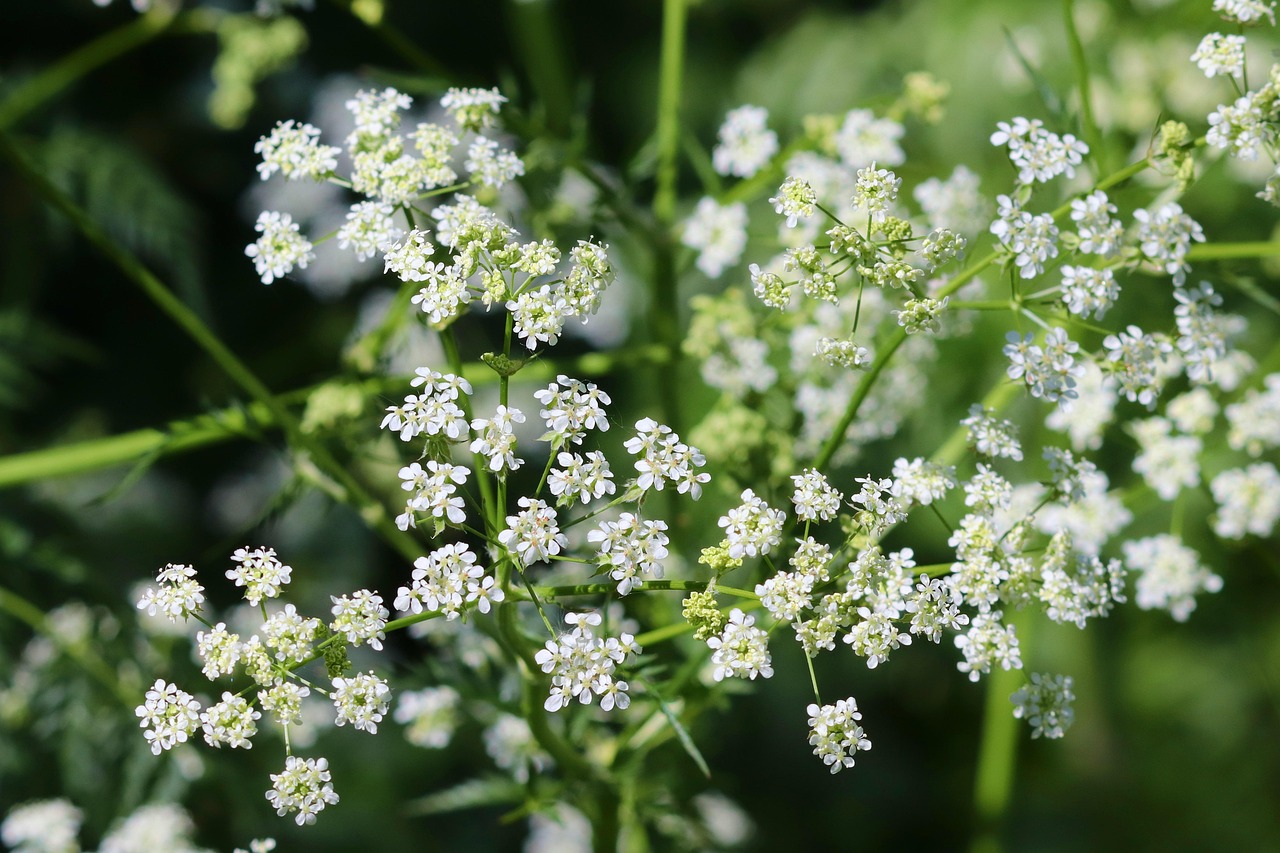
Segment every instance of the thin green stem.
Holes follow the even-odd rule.
[[[366,27],[412,66],[443,79],[447,83],[455,82],[451,73],[444,65],[422,50],[412,41],[384,21],[381,15],[381,4],[377,4],[378,14],[374,15],[361,14],[357,4],[348,0],[332,0],[335,6],[344,10]]]
[[[533,588],[536,593],[544,598],[549,599],[583,595],[592,595],[611,592],[616,589],[616,583],[607,582],[558,586],[541,586]],[[705,591],[709,584],[705,581],[667,580],[645,580],[642,586],[637,586],[634,591]],[[751,591],[716,584],[715,591],[735,597],[759,602],[759,596]]]
[[[1068,45],[1076,77],[1076,85],[1080,101],[1082,132],[1089,146],[1099,173],[1107,173],[1103,145],[1103,139],[1093,111],[1090,70],[1084,48],[1074,18],[1074,0],[1063,0],[1064,22]]]

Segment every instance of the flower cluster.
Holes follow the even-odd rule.
[[[581,704],[589,704],[598,697],[601,709],[608,711],[614,708],[625,710],[631,702],[628,682],[615,678],[617,667],[634,659],[642,651],[631,634],[624,632],[618,637],[601,637],[596,632],[603,620],[599,612],[575,613],[565,613],[564,621],[574,629],[546,642],[545,647],[536,654],[535,659],[543,672],[552,675],[550,693],[544,705],[547,711],[557,711],[569,705],[575,697]]]

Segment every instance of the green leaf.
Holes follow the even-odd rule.
[[[441,814],[469,809],[523,802],[525,793],[524,788],[507,777],[492,776],[483,778],[467,780],[453,787],[410,801],[406,807],[406,813],[415,816]]]
[[[673,708],[664,700],[652,683],[642,682],[646,691],[656,699],[663,713],[672,727],[682,747],[706,778],[711,778],[711,772],[707,763]]]
[[[1004,35],[1009,46],[1019,63],[1028,75],[1047,112],[1056,119],[1060,121],[1065,120],[1063,103],[1050,83],[1030,61],[1018,46],[1011,31],[1007,28],[1003,28]]]
[[[201,231],[196,210],[137,150],[116,140],[78,128],[64,126],[54,130],[39,152],[48,177],[81,203],[88,215],[121,245],[152,261],[163,271],[186,301],[199,307],[204,298],[200,289]]]
[[[1280,300],[1268,293],[1259,286],[1254,279],[1243,277],[1232,277],[1227,280],[1230,285],[1236,288],[1249,298],[1265,309],[1280,316]]]

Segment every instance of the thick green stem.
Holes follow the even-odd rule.
[[[686,0],[663,0],[663,25],[660,60],[656,140],[657,150],[656,187],[653,207],[655,216],[661,223],[669,224],[674,220],[676,207],[677,161],[679,152],[680,110],[685,44]]]
[[[567,60],[568,52],[561,36],[565,29],[563,23],[555,18],[553,0],[542,0],[530,3],[523,0],[508,0],[507,9],[509,29],[512,38],[522,55],[525,70],[545,110],[546,127],[558,138],[568,136],[573,112],[572,77]]]
[[[1280,256],[1280,241],[1260,241],[1258,242],[1221,243],[1197,244],[1192,246],[1187,254],[1187,260],[1191,262],[1213,260],[1244,259]]]
[[[975,828],[971,853],[999,853],[1002,847],[1001,836],[1015,777],[1019,722],[1013,717],[1010,697],[1024,682],[1026,677],[1021,670],[1006,671],[995,666],[986,677],[986,699],[974,791]],[[1025,650],[1030,644],[1033,613],[1011,614],[1007,621],[1018,632],[1020,647]]]
[[[653,244],[653,263],[649,312],[649,319],[655,340],[668,348],[673,358],[658,370],[659,397],[665,422],[678,432],[683,426],[679,388],[679,371],[681,332],[674,239],[672,233],[675,218],[680,126],[680,105],[683,77],[686,11],[685,0],[665,0],[663,7],[663,25],[660,61],[656,135],[657,151],[656,182],[653,211],[658,227]]]
[[[417,544],[397,528],[386,510],[323,445],[303,431],[299,422],[242,361],[229,350],[204,322],[155,277],[136,256],[119,246],[67,195],[49,181],[14,144],[7,133],[0,132],[0,151],[50,204],[66,215],[86,239],[113,263],[178,326],[213,359],[228,376],[259,403],[269,410],[294,450],[308,455],[316,467],[341,488],[345,501],[357,509],[364,521],[405,557],[412,560],[420,555]]]

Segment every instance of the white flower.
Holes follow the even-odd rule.
[[[539,343],[557,344],[566,319],[572,312],[566,299],[549,285],[544,285],[535,290],[526,290],[514,299],[507,302],[505,307],[513,313],[514,330],[530,351],[537,349]]]
[[[1102,190],[1097,190],[1082,198],[1071,201],[1071,218],[1077,225],[1080,252],[1108,256],[1112,255],[1118,247],[1124,231],[1123,224],[1117,219],[1113,218],[1119,211]]]
[[[767,554],[780,543],[786,513],[771,508],[749,488],[741,493],[742,503],[720,518],[717,525],[724,528],[729,557],[735,559]]]
[[[486,753],[492,758],[497,766],[510,772],[515,781],[521,784],[528,783],[531,773],[539,773],[553,764],[551,757],[540,749],[527,723],[523,718],[504,713],[499,715],[497,720],[483,732],[483,739]]]
[[[1252,464],[1246,468],[1223,471],[1210,482],[1210,489],[1219,508],[1213,526],[1218,536],[1230,539],[1241,539],[1247,534],[1269,538],[1280,518],[1280,473],[1271,462]]]
[[[833,519],[838,512],[843,499],[842,493],[830,485],[824,475],[815,469],[805,469],[801,474],[790,476],[795,488],[792,498],[796,511],[797,518],[803,521],[821,520],[826,521]]]
[[[776,154],[779,148],[777,134],[767,128],[768,112],[764,107],[745,105],[729,112],[718,132],[718,144],[712,152],[713,166],[718,174],[749,177],[755,174]]]
[[[1023,686],[1009,698],[1015,707],[1013,713],[1016,719],[1026,719],[1032,727],[1032,737],[1061,738],[1074,720],[1074,711],[1071,705],[1075,697],[1072,691],[1073,681],[1069,676],[1053,676],[1031,673],[1029,683]]]
[[[1061,268],[1062,276],[1062,300],[1072,314],[1084,318],[1092,314],[1094,319],[1102,319],[1118,297],[1120,290],[1110,269],[1098,269],[1081,266],[1065,265]]]
[[[311,694],[309,688],[291,681],[281,680],[268,688],[258,691],[258,699],[264,711],[273,712],[278,723],[283,726],[297,725],[302,723],[302,700]]]
[[[416,560],[410,586],[398,588],[394,606],[398,612],[422,613],[424,608],[429,612],[443,612],[448,620],[459,618],[469,584],[484,576],[484,568],[476,564],[476,556],[464,542],[444,546]],[[493,600],[500,600],[501,590],[494,594]]]
[[[524,460],[515,456],[517,442],[513,425],[525,422],[525,415],[518,409],[499,405],[492,419],[473,419],[470,427],[478,433],[478,437],[472,441],[469,448],[471,452],[484,455],[489,461],[488,467],[491,472],[504,474],[516,470],[523,465]]]
[[[968,416],[959,423],[968,429],[968,442],[980,455],[991,458],[1002,457],[1021,461],[1023,456],[1015,425],[1010,421],[996,418],[993,411],[987,410],[980,404],[974,403],[970,407]]]
[[[197,633],[197,653],[204,663],[202,670],[205,676],[211,680],[231,674],[241,655],[240,639],[238,635],[227,631],[225,623],[220,622],[207,632],[201,631]]]
[[[269,136],[262,137],[255,145],[254,152],[262,155],[263,160],[257,167],[262,179],[266,180],[278,171],[291,181],[306,177],[317,181],[322,180],[337,167],[337,157],[341,149],[319,143],[320,130],[309,124],[296,124],[292,119],[277,124]]]
[[[315,257],[312,244],[301,234],[299,225],[293,221],[289,214],[272,211],[263,211],[258,218],[254,229],[263,235],[245,248],[245,254],[254,261],[256,271],[264,284],[270,284],[278,278],[282,278],[295,268],[304,269]]]
[[[507,98],[500,94],[496,88],[489,89],[471,88],[450,88],[440,102],[461,129],[469,131],[480,132],[492,126],[502,104],[507,102]]]
[[[1226,406],[1225,413],[1228,424],[1228,443],[1234,450],[1242,450],[1255,457],[1268,449],[1280,446],[1280,373],[1272,373],[1264,378],[1265,390],[1248,389],[1240,401]]]
[[[712,662],[715,666],[713,677],[717,682],[729,677],[748,678],[754,680],[758,675],[767,678],[772,676],[771,656],[768,649],[766,632],[754,626],[756,618],[737,608],[733,608],[721,634],[708,639],[707,644],[713,651]]]
[[[745,203],[737,202],[722,206],[711,197],[704,197],[698,203],[693,214],[685,221],[681,236],[682,243],[698,252],[697,268],[710,278],[718,278],[726,268],[733,266],[739,261],[747,242],[747,211]]]
[[[331,596],[333,620],[331,627],[334,633],[345,635],[347,642],[354,645],[364,642],[374,649],[381,650],[385,636],[383,632],[389,612],[382,604],[383,600],[381,596],[363,589],[350,595],[339,598]]]
[[[146,587],[137,604],[137,608],[154,617],[158,612],[173,622],[186,618],[199,612],[204,601],[203,588],[195,579],[196,571],[193,566],[178,564],[168,564],[158,571],[158,587]]]
[[[438,266],[428,259],[434,254],[435,248],[427,239],[427,232],[415,229],[409,232],[405,236],[385,249],[384,260],[384,272],[393,272],[403,281],[420,281],[427,280],[429,276],[439,273]]]
[[[347,140],[348,146],[354,149],[360,147],[363,140],[383,137],[400,125],[400,111],[410,108],[413,99],[408,95],[389,87],[380,92],[369,90],[361,90],[344,105],[352,113],[355,129]]]
[[[1136,235],[1141,251],[1149,261],[1172,276],[1175,285],[1181,285],[1185,280],[1186,272],[1191,268],[1184,262],[1192,242],[1204,242],[1205,237],[1201,226],[1187,215],[1176,202],[1169,202],[1161,207],[1153,214],[1144,209],[1136,210],[1133,215],[1137,224]]]
[[[588,541],[600,545],[600,560],[610,571],[611,578],[618,581],[618,595],[626,595],[633,589],[643,586],[643,578],[662,578],[664,572],[662,562],[668,555],[668,540],[666,522],[642,520],[632,513],[623,512],[617,522],[606,521],[588,533]]]
[[[479,135],[470,146],[464,166],[471,174],[472,178],[484,185],[499,188],[516,177],[524,174],[524,163],[512,152],[501,148],[497,142]]]
[[[99,853],[149,853],[160,850],[178,853],[197,853],[193,838],[195,826],[189,815],[180,806],[170,803],[155,803],[140,807],[110,830],[99,845]]]
[[[812,186],[806,181],[793,177],[787,177],[780,187],[777,196],[769,199],[777,214],[786,216],[787,228],[795,228],[800,219],[806,219],[814,214],[817,198]]]
[[[989,673],[993,665],[1000,665],[1005,671],[1022,668],[1019,645],[1013,626],[1007,626],[1001,623],[1002,613],[998,611],[989,611],[975,616],[967,633],[955,637],[955,643],[965,656],[965,660],[957,664],[958,671],[968,674],[970,681],[978,681],[981,674]]]
[[[12,808],[0,826],[0,840],[15,853],[79,853],[78,832],[83,820],[83,812],[65,799],[53,799],[27,802]]]
[[[1167,609],[1178,622],[1186,621],[1196,606],[1195,595],[1200,592],[1216,593],[1222,588],[1223,579],[1200,564],[1198,553],[1183,544],[1179,538],[1168,533],[1124,543],[1123,548],[1125,559],[1130,568],[1141,571],[1136,583],[1136,604],[1143,609]]]
[[[559,531],[557,513],[544,502],[536,498],[522,497],[518,500],[518,505],[524,508],[516,515],[506,517],[507,528],[499,534],[499,542],[514,556],[518,557],[523,567],[535,562],[550,562],[551,557],[559,554],[567,545],[567,537]]]
[[[1220,76],[1237,77],[1243,75],[1245,55],[1245,37],[1238,35],[1224,35],[1215,32],[1207,34],[1202,40],[1191,58],[1208,77]]]
[[[1203,441],[1197,436],[1180,436],[1172,433],[1172,424],[1164,417],[1130,421],[1129,430],[1139,444],[1140,452],[1134,457],[1133,468],[1164,501],[1173,501],[1184,488],[1193,488],[1200,483],[1199,455],[1203,448]]]
[[[332,700],[337,712],[335,724],[340,727],[350,722],[355,729],[377,734],[377,725],[388,711],[390,689],[386,681],[370,672],[357,674],[349,678],[333,678]]]
[[[440,749],[448,745],[459,722],[459,708],[461,704],[461,695],[450,686],[438,686],[400,693],[393,719],[406,727],[405,738],[418,747]]]
[[[808,705],[806,710],[809,716],[808,723],[810,727],[809,742],[814,748],[814,755],[820,757],[833,774],[854,766],[856,752],[870,750],[872,745],[859,722],[862,716],[853,697],[839,700],[833,705],[824,705],[820,707],[815,703]]]
[[[601,708],[606,711],[614,709],[624,710],[629,706],[628,684],[615,678],[616,667],[631,660],[642,652],[631,634],[623,633],[617,638],[602,638],[594,632],[603,622],[599,612],[566,613],[563,620],[574,628],[550,641],[535,656],[535,661],[543,672],[552,675],[549,695],[543,706],[547,711],[554,712],[564,708],[575,698],[582,704],[590,704],[595,697],[599,697]]]
[[[226,571],[226,577],[235,581],[236,587],[245,587],[245,599],[251,605],[257,606],[263,598],[274,598],[278,596],[282,587],[290,581],[292,568],[279,562],[274,549],[263,547],[251,550],[245,547],[236,550],[231,559],[240,565]]]
[[[316,815],[328,805],[336,804],[340,798],[333,790],[327,759],[305,759],[291,755],[286,758],[286,768],[279,774],[271,774],[273,789],[266,792],[266,797],[279,816],[297,812],[295,820],[299,826],[315,823]]]
[[[251,739],[257,732],[256,721],[261,718],[261,714],[249,704],[245,698],[224,691],[220,702],[208,707],[200,716],[206,742],[211,746],[220,748],[224,743],[233,748],[240,747],[247,749],[252,747]]]
[[[283,610],[272,615],[262,626],[262,637],[264,645],[268,648],[274,650],[276,660],[286,663],[300,663],[308,659],[312,653],[314,643],[318,637],[321,625],[320,620],[312,617],[304,617],[298,613],[294,604],[288,602]]]
[[[1060,136],[1044,129],[1043,124],[1039,120],[1016,117],[1010,123],[998,122],[998,129],[990,138],[992,145],[1008,147],[1010,160],[1019,170],[1019,181],[1024,184],[1035,182],[1046,182],[1061,173],[1074,178],[1074,167],[1083,163],[1083,156],[1089,152],[1088,146],[1071,135]]]
[[[1274,3],[1267,0],[1214,0],[1213,10],[1220,13],[1227,20],[1246,25],[1258,22],[1265,16],[1274,26],[1275,22]]]
[[[146,729],[145,737],[155,755],[186,741],[200,727],[200,706],[193,697],[173,684],[158,679],[146,694],[146,702],[135,709],[135,714],[140,718],[139,726]]]
[[[926,216],[930,228],[946,228],[959,233],[974,234],[987,224],[989,204],[980,191],[978,176],[964,166],[957,166],[945,181],[934,178],[927,179],[914,187],[913,196]]]
[[[366,261],[401,239],[403,232],[395,223],[392,217],[394,209],[391,205],[378,201],[362,201],[353,205],[347,214],[345,224],[339,228],[337,236],[339,248],[353,248],[358,261]]]
[[[941,465],[920,457],[910,460],[899,458],[895,461],[892,472],[894,481],[891,492],[905,510],[916,504],[927,505],[943,499],[948,491],[956,486],[955,471],[954,467]]]
[[[848,112],[834,138],[834,145],[841,159],[848,168],[856,170],[877,162],[893,167],[901,165],[905,160],[905,155],[898,142],[906,132],[902,123],[886,118],[877,118],[871,110],[856,109]]]

